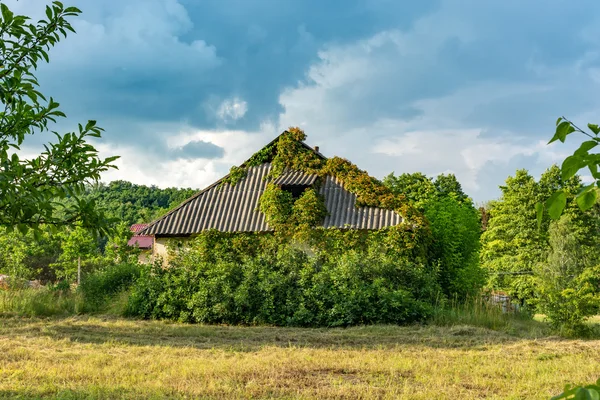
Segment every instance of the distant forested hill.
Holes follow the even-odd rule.
[[[173,188],[161,189],[155,186],[138,185],[125,181],[114,181],[107,184],[99,184],[89,188],[86,196],[94,198],[99,206],[105,209],[109,216],[117,218],[128,224],[141,223],[147,223],[162,215],[188,198],[195,194],[198,190],[187,188]]]

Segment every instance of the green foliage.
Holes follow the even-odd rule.
[[[559,140],[564,143],[568,135],[576,132],[584,135],[591,139],[581,143],[580,147],[564,160],[561,166],[561,174],[564,181],[576,175],[579,171],[587,169],[594,180],[594,183],[583,187],[577,194],[577,204],[582,211],[585,211],[597,204],[598,192],[600,185],[600,174],[598,170],[600,163],[600,154],[596,153],[590,153],[600,142],[600,130],[596,124],[588,124],[589,131],[585,131],[577,126],[572,122],[564,117],[559,117],[556,123],[556,130],[554,135],[549,144]],[[557,191],[543,200],[543,206],[549,210],[551,218],[556,219],[560,217],[565,206],[566,206],[565,197],[560,191]]]
[[[598,221],[589,211],[585,213],[579,210],[574,199],[581,185],[579,178],[575,177],[563,181],[559,167],[553,166],[544,173],[538,182],[524,170],[518,170],[514,177],[509,177],[505,185],[501,186],[502,194],[501,200],[490,202],[489,219],[486,231],[482,235],[481,266],[490,273],[489,283],[491,287],[508,291],[510,295],[523,302],[530,301],[536,297],[536,287],[533,267],[545,261],[546,253],[549,249],[548,232],[551,216],[535,205],[558,190],[566,196],[566,211],[571,217],[576,228],[591,233],[597,225]]]
[[[52,97],[47,98],[38,90],[39,84],[34,73],[40,63],[49,61],[48,51],[73,29],[68,19],[81,13],[76,7],[64,7],[60,2],[56,1],[46,8],[46,18],[32,24],[27,16],[13,14],[5,4],[1,5],[0,29],[2,36],[0,43],[0,100],[3,110],[0,114],[0,163],[3,167],[0,183],[0,225],[12,229],[16,227],[23,234],[30,228],[38,229],[42,225],[62,226],[76,223],[102,233],[106,232],[110,221],[96,207],[95,202],[80,198],[86,184],[98,181],[102,172],[114,167],[113,163],[117,157],[100,158],[97,151],[87,140],[100,138],[102,129],[97,126],[95,121],[89,121],[84,126],[80,124],[77,131],[61,135],[55,132],[56,140],[45,146],[45,150],[38,156],[27,159],[21,158],[20,151],[28,136],[49,130],[49,124],[66,115],[58,109],[59,105]],[[74,197],[74,201],[68,206],[55,202],[68,196]]]
[[[108,304],[113,297],[131,286],[140,275],[140,268],[137,264],[131,263],[124,263],[120,264],[115,264],[86,275],[82,278],[82,282],[78,289],[82,295],[84,312],[97,311]]]
[[[404,195],[408,201],[412,202],[417,208],[422,209],[424,208],[425,204],[437,196],[437,189],[430,178],[421,173],[404,173],[396,177],[393,173],[391,173],[384,178],[383,183],[385,185],[398,195]]]
[[[57,262],[52,265],[56,274],[57,278],[66,280],[71,282],[76,281],[79,260],[80,260],[84,271],[94,269],[97,265],[100,254],[98,250],[98,245],[95,237],[88,231],[80,227],[75,228],[64,231],[60,233],[61,245],[61,253]]]
[[[315,174],[320,172],[323,168],[324,160],[313,151],[305,147],[302,143],[306,138],[305,133],[298,128],[290,128],[280,136],[276,143],[276,152],[271,162],[272,168],[269,178],[275,178],[281,175],[287,169],[304,172],[308,174]]]
[[[259,201],[259,208],[262,213],[264,213],[267,223],[276,230],[284,230],[287,225],[291,223],[292,208],[294,204],[294,200],[291,193],[280,188],[279,186],[269,183],[266,188]]]
[[[292,217],[296,226],[301,230],[307,230],[315,227],[319,225],[327,215],[327,209],[324,203],[324,198],[313,188],[307,188],[302,194],[294,203],[292,209]]]
[[[524,312],[504,312],[501,307],[490,302],[488,297],[485,293],[474,297],[470,296],[450,301],[441,301],[436,304],[432,315],[429,321],[432,324],[440,326],[463,326],[482,327],[498,331],[502,331],[512,335],[532,336],[537,337],[549,334],[546,324],[532,320],[531,316]]]
[[[117,264],[84,276],[82,283],[74,292],[67,281],[63,280],[55,285],[49,285],[39,288],[14,287],[4,290],[0,290],[0,315],[13,315],[33,317],[66,316],[89,312],[105,311],[115,307],[115,301],[119,301],[121,293],[129,287],[136,280],[140,273],[139,267],[135,264]]]
[[[45,227],[42,227],[35,236],[31,230],[25,234],[15,231],[9,231],[0,227],[0,273],[6,274],[13,277],[25,279],[39,279],[44,281],[56,279],[54,270],[49,266],[57,261],[60,254],[60,240],[58,235],[53,234],[51,230]]]
[[[275,230],[278,235],[289,236],[301,236],[307,239],[310,235],[310,230],[322,222],[327,214],[327,210],[324,203],[324,199],[312,188],[306,189],[296,201],[290,192],[281,189],[279,186],[269,183],[259,201],[259,210],[264,213],[268,224]]]
[[[576,400],[596,400],[600,399],[600,378],[593,384],[582,386],[578,386],[566,385],[564,389],[563,393],[560,394],[551,398],[551,400],[571,399]]]
[[[232,166],[229,173],[227,177],[222,180],[221,185],[221,186],[227,183],[231,185],[232,186],[234,186],[247,176],[247,169],[242,167],[234,166]]]
[[[466,202],[472,202],[469,198],[463,191],[461,185],[454,174],[442,174],[437,176],[434,182],[434,185],[439,196],[446,197],[451,197],[461,203]]]
[[[227,184],[234,186],[247,176],[247,170],[249,167],[258,166],[264,163],[271,161],[273,158],[276,147],[276,144],[270,144],[254,154],[240,166],[232,166],[228,175],[221,182],[220,187]]]
[[[454,174],[441,174],[434,180],[418,172],[416,173],[406,173],[396,176],[392,173],[385,177],[383,183],[394,193],[398,195],[404,195],[406,199],[419,209],[424,209],[427,204],[438,198],[442,198],[451,197],[461,203],[465,202],[470,203],[471,201],[467,195],[463,192],[462,187]]]
[[[62,316],[72,315],[78,313],[82,307],[82,303],[81,296],[70,291],[54,290],[50,287],[46,287],[39,289],[26,288],[11,290],[0,290],[0,315],[13,315],[29,317],[39,317]]]
[[[121,222],[116,226],[104,249],[104,256],[108,259],[115,263],[137,263],[137,258],[140,252],[139,249],[128,246],[128,241],[133,235],[128,224]]]
[[[478,211],[473,206],[471,201],[462,190],[461,186],[454,175],[440,175],[434,181],[420,173],[396,175],[390,174],[384,179],[384,183],[395,195],[403,195],[419,209],[423,211],[430,227],[432,242],[429,248],[428,262],[439,266],[439,280],[445,294],[451,298],[465,298],[469,295],[475,295],[481,288],[485,280],[484,274],[479,266],[480,218]]]
[[[97,206],[110,218],[121,220],[118,224],[111,224],[111,233],[100,238],[94,238],[92,234],[83,228],[55,227],[47,225],[38,227],[37,231],[30,231],[25,234],[0,227],[0,273],[24,279],[38,279],[44,282],[52,282],[58,279],[74,279],[78,256],[82,257],[84,270],[93,270],[110,263],[133,262],[140,251],[126,245],[132,234],[129,228],[131,224],[151,220],[167,211],[196,192],[191,189],[162,189],[133,184],[122,181],[114,181],[108,184],[99,184],[87,187],[83,199],[94,200]],[[63,202],[68,203],[75,200],[67,197]]]
[[[331,237],[326,230],[320,229],[326,242],[317,248],[291,243],[282,243],[272,235],[246,234],[229,234],[214,232],[199,235],[189,247],[180,251],[171,261],[169,268],[163,268],[159,265],[145,267],[141,277],[133,287],[129,305],[129,313],[136,316],[208,323],[267,324],[298,326],[341,326],[371,323],[402,323],[421,320],[429,315],[432,302],[438,292],[435,273],[396,251],[393,244],[360,232],[355,232],[355,240],[364,247],[347,248],[348,242],[340,240],[339,231],[333,231]]]
[[[479,264],[480,232],[480,219],[477,210],[469,203],[461,203],[456,196],[439,197],[436,201],[431,201],[426,207],[425,215],[429,221],[433,239],[430,258],[439,264],[439,281],[446,294],[451,298],[463,298],[476,295],[485,283],[485,275]]]
[[[124,223],[129,226],[135,223],[142,223],[149,222],[161,216],[197,192],[197,190],[172,188],[160,189],[154,186],[139,185],[124,181],[114,181],[107,184],[101,183],[88,186],[85,193],[82,197],[89,201],[93,200],[105,213],[110,218]],[[75,199],[67,198],[64,203],[70,203]]]
[[[544,313],[550,321],[552,326],[566,336],[584,336],[589,328],[584,323],[587,318],[596,314],[600,309],[600,268],[597,264],[598,260],[593,247],[589,248],[582,239],[581,233],[574,229],[573,224],[569,216],[563,215],[560,220],[551,224],[550,229],[550,244],[551,248],[547,261],[537,266],[536,271],[536,285],[539,297],[538,302],[540,311]]]

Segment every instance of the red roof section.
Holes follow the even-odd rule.
[[[131,231],[135,233],[136,233],[147,227],[150,224],[133,224],[130,228]]]
[[[137,246],[141,249],[152,249],[154,239],[153,236],[143,235],[133,235],[128,242],[128,246]],[[130,231],[136,233],[142,230],[148,226],[148,224],[134,224],[130,227]]]
[[[136,245],[141,249],[151,249],[153,245],[153,237],[151,236],[133,236],[128,242],[129,247],[130,246],[136,246]]]

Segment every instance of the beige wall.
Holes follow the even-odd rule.
[[[150,248],[149,250],[141,250],[138,256],[138,261],[141,263],[148,263],[152,262],[153,258],[153,252]]]
[[[163,264],[166,265],[168,262],[169,255],[168,254],[168,249],[167,247],[170,242],[175,242],[180,241],[184,243],[190,239],[186,237],[155,237],[154,242],[152,255],[153,259],[161,258],[163,260]]]

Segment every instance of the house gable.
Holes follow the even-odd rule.
[[[328,214],[321,223],[324,228],[355,229],[377,229],[397,225],[402,222],[402,217],[394,210],[375,207],[357,207],[357,195],[346,189],[344,183],[333,175],[320,175],[286,168],[282,171],[275,171],[278,166],[274,165],[272,156],[266,159],[262,154],[270,152],[285,132],[254,155],[261,153],[260,163],[247,161],[239,167],[235,167],[235,173],[243,172],[243,177],[237,179],[232,183],[230,174],[201,191],[170,212],[150,224],[142,233],[148,235],[180,237],[196,234],[209,229],[214,229],[224,232],[266,232],[274,230],[268,225],[264,214],[259,211],[259,200],[270,182],[290,191],[303,192],[303,188],[318,187],[319,193],[324,199]],[[304,151],[308,150],[323,161],[327,160],[322,154],[299,141]],[[273,176],[273,172],[279,172],[278,176]]]

